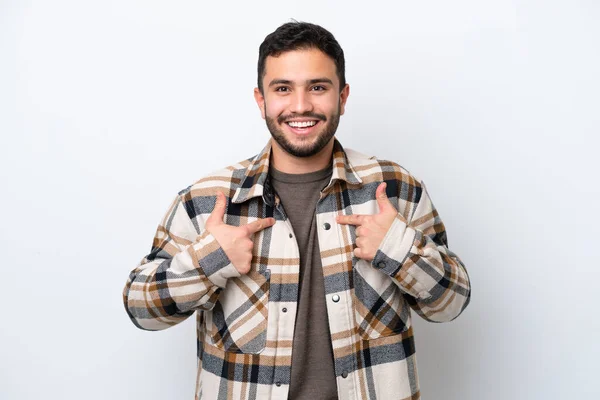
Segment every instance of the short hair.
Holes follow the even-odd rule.
[[[310,23],[294,21],[282,25],[273,32],[266,36],[259,49],[258,70],[258,87],[261,93],[264,93],[262,81],[265,74],[266,57],[271,56],[276,57],[285,52],[289,51],[307,49],[318,49],[330,57],[334,62],[336,66],[336,70],[340,83],[340,91],[346,86],[345,75],[345,64],[344,53],[341,47],[335,38],[329,31],[318,25]]]

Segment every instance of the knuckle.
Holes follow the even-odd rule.
[[[249,272],[250,268],[250,266],[249,265],[245,263],[241,263],[239,268],[239,272],[244,274]]]

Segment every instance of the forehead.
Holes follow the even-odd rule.
[[[294,81],[302,81],[315,78],[320,78],[325,77],[330,78],[333,82],[337,82],[336,67],[334,60],[318,49],[311,48],[311,49],[294,50],[285,52],[276,57],[272,56],[267,57],[265,63],[265,72],[264,81],[266,85],[273,79],[284,79]]]

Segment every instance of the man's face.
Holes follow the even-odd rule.
[[[344,112],[345,104],[350,89],[347,84],[341,92],[334,61],[324,53],[317,49],[287,51],[276,57],[268,56],[265,65],[265,75],[263,79],[263,94],[255,88],[255,98],[272,136],[283,150],[295,157],[310,157],[322,150],[333,137],[337,129],[339,118]]]

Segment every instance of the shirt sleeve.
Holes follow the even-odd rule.
[[[147,330],[161,330],[177,324],[189,317],[197,310],[210,309],[214,306],[219,294],[226,284],[228,278],[240,276],[216,240],[202,225],[198,231],[189,217],[180,193],[175,199],[156,230],[151,250],[130,273],[123,292],[124,306],[131,320],[137,327]]]
[[[373,267],[389,275],[405,294],[405,298],[413,310],[426,320],[433,322],[448,322],[459,316],[469,303],[471,291],[469,278],[465,266],[459,257],[449,249],[445,227],[427,192],[424,182],[420,181],[421,195],[409,223],[399,212],[384,238],[372,262]]]

